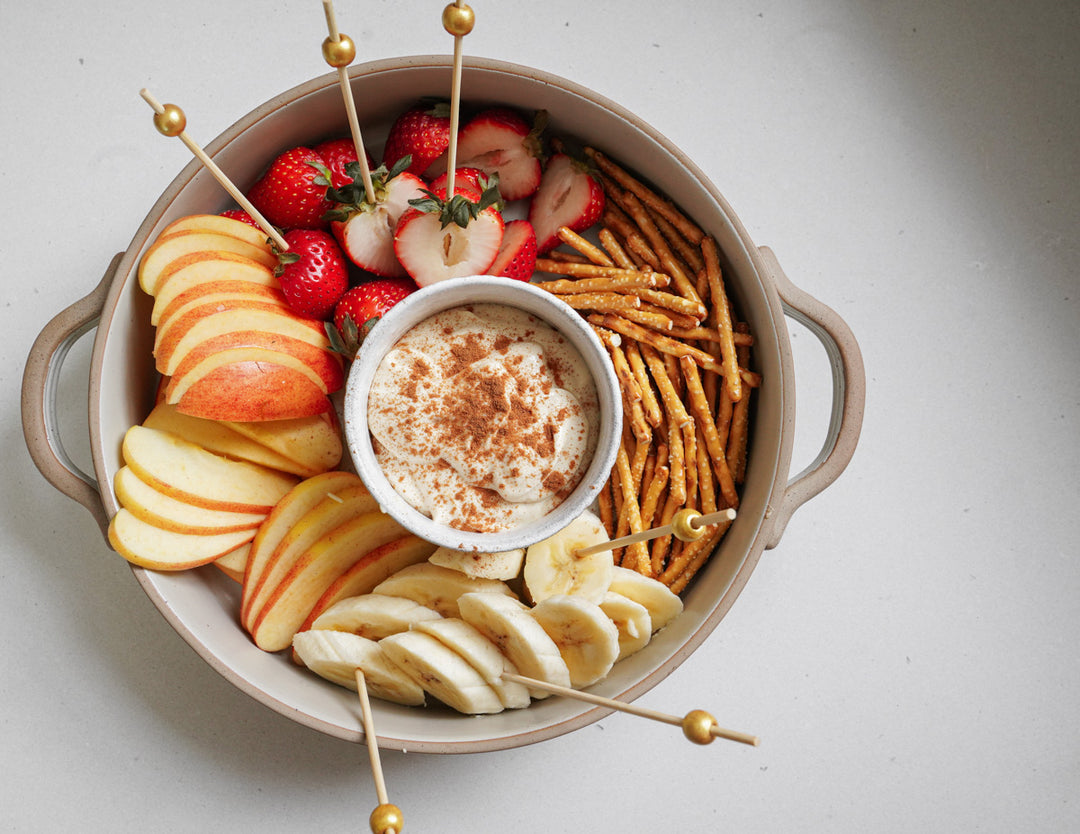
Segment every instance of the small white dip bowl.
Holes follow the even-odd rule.
[[[588,324],[573,309],[548,292],[525,282],[490,276],[471,276],[447,280],[425,287],[397,303],[369,332],[350,370],[346,388],[343,418],[346,440],[356,471],[381,507],[407,529],[422,538],[437,545],[470,552],[499,552],[525,547],[557,533],[590,506],[605,483],[615,460],[622,430],[620,389],[606,350]],[[375,455],[368,424],[369,392],[377,369],[385,356],[408,330],[437,313],[464,305],[486,303],[499,304],[522,310],[546,322],[576,348],[584,361],[595,386],[598,405],[597,441],[595,451],[576,487],[561,504],[541,518],[506,531],[483,533],[463,531],[432,520],[409,504],[388,481]]]

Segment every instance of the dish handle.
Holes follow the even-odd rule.
[[[865,403],[865,374],[862,356],[853,332],[836,312],[792,284],[783,271],[774,253],[767,246],[758,248],[782,301],[784,313],[806,327],[823,345],[831,365],[833,394],[830,422],[825,441],[816,458],[801,472],[789,480],[779,499],[771,508],[770,518],[772,526],[765,548],[772,548],[777,545],[793,512],[834,482],[845,469],[853,456],[861,430]]]
[[[44,477],[61,492],[81,504],[93,515],[103,533],[107,535],[109,520],[96,479],[75,464],[65,449],[59,432],[56,410],[57,391],[60,369],[69,350],[78,339],[99,323],[108,291],[123,254],[119,252],[111,261],[103,277],[94,290],[59,313],[42,329],[31,348],[23,374],[21,404],[24,438],[33,461]]]

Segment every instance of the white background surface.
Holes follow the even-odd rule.
[[[515,751],[450,757],[383,752],[387,782],[411,832],[755,832],[1074,831],[1080,829],[1080,622],[1078,369],[1080,365],[1080,7],[1070,2],[611,2],[474,2],[478,20],[466,53],[535,66],[581,83],[633,110],[685,150],[719,187],[758,244],[771,245],[794,282],[838,311],[859,337],[868,371],[867,411],[859,451],[841,479],[796,514],[777,550],[767,552],[730,614],[700,651],[641,702],[673,713],[704,706],[727,725],[761,734],[762,747],[689,745],[675,729],[618,714],[566,737]],[[375,797],[364,749],[308,730],[257,704],[219,677],[172,632],[84,510],[51,488],[32,466],[21,437],[17,404],[22,367],[33,338],[52,315],[89,291],[189,156],[181,144],[155,133],[139,87],[186,108],[191,135],[205,143],[259,103],[326,70],[318,51],[325,27],[319,2],[118,2],[55,6],[0,0],[3,156],[1,190],[3,477],[0,614],[6,646],[0,681],[0,829],[7,831],[365,831]],[[358,42],[362,59],[450,51],[437,2],[340,2],[340,28]],[[824,353],[793,323],[801,390],[796,471],[815,455],[826,425],[829,389]],[[65,437],[85,455],[85,387],[90,339],[83,339],[64,368]]]

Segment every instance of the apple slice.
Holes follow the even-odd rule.
[[[265,245],[257,245],[225,234],[197,231],[180,231],[163,238],[159,238],[148,249],[141,260],[138,272],[138,280],[144,291],[155,296],[162,272],[177,258],[196,252],[232,252],[255,260],[271,269],[275,268],[278,262],[277,256]]]
[[[300,481],[277,503],[261,525],[252,543],[252,547],[245,573],[241,607],[241,620],[245,618],[245,613],[250,606],[250,600],[261,580],[264,568],[282,540],[303,517],[332,494],[340,498],[340,493],[356,488],[366,491],[360,478],[352,472],[334,470]]]
[[[353,565],[332,583],[317,601],[298,631],[303,631],[310,628],[315,619],[335,603],[343,599],[369,593],[373,588],[394,573],[403,568],[427,560],[437,547],[411,533],[373,550]]]
[[[252,423],[234,422],[227,423],[228,427],[279,454],[295,462],[299,465],[319,472],[331,470],[339,465],[344,451],[340,428],[335,411],[330,411],[314,417],[289,420],[256,422]]]
[[[168,322],[177,320],[186,312],[202,304],[229,302],[246,299],[266,303],[274,304],[288,311],[288,304],[282,291],[277,287],[264,285],[241,280],[224,279],[198,283],[174,297],[162,311],[157,323],[158,328],[165,328]]]
[[[226,235],[260,246],[269,246],[269,236],[261,229],[236,219],[213,214],[196,214],[183,217],[169,224],[159,235],[159,240],[179,233],[188,231],[209,232]]]
[[[294,567],[303,554],[317,542],[342,525],[359,516],[377,510],[377,503],[357,477],[358,484],[337,491],[311,506],[278,537],[277,532],[265,538],[278,540],[269,555],[263,555],[268,542],[259,542],[253,560],[257,559],[258,575],[249,569],[245,582],[245,590],[241,608],[241,620],[246,629],[251,631],[268,598]],[[283,521],[280,517],[263,525],[280,527]]]
[[[237,460],[243,460],[306,478],[327,470],[337,463],[318,469],[307,466],[282,455],[267,446],[232,429],[227,423],[190,416],[177,411],[175,406],[163,401],[156,406],[143,422],[143,426],[173,433],[213,453]]]
[[[171,400],[182,413],[207,419],[230,421],[278,420],[309,416],[329,411],[333,407],[323,386],[312,378],[312,373],[306,365],[284,354],[278,363],[265,361],[268,353],[255,348],[231,353],[251,353],[252,358],[227,362],[207,371],[190,374],[183,387],[177,390]]]
[[[113,548],[130,562],[145,568],[170,571],[188,569],[212,562],[252,539],[255,530],[248,530],[212,535],[187,534],[164,529],[147,523],[141,520],[128,510],[121,508],[111,520],[108,530],[108,539]]]
[[[236,582],[242,583],[248,557],[251,547],[250,542],[214,560],[213,565],[219,569]]]
[[[375,549],[405,534],[405,529],[391,517],[377,510],[356,517],[331,531],[304,552],[289,571],[273,589],[255,620],[251,633],[256,644],[263,650],[273,652],[289,647],[293,637],[323,593],[338,577]]]
[[[165,391],[167,401],[176,402],[181,391],[188,385],[214,369],[240,361],[252,361],[286,365],[302,372],[321,388],[325,394],[335,393],[345,382],[340,356],[334,353],[290,337],[259,331],[237,331],[232,333],[210,338],[196,345],[184,355],[176,366]]]
[[[159,278],[150,323],[156,326],[168,305],[179,295],[203,283],[227,280],[244,282],[256,286],[280,288],[280,283],[270,267],[242,255],[221,251],[198,251],[174,259],[162,272]]]
[[[250,463],[230,460],[207,451],[173,434],[137,425],[129,428],[124,437],[122,451],[124,461],[142,481],[171,497],[205,508],[246,513],[269,513],[273,506],[298,482],[296,477]]]
[[[291,337],[323,349],[329,348],[329,341],[322,322],[303,318],[269,303],[243,300],[220,304],[203,305],[190,310],[168,327],[158,328],[155,338],[154,354],[158,371],[167,376],[172,376],[184,355],[196,345],[210,338],[240,331],[262,331]]]
[[[240,513],[204,508],[182,501],[160,492],[140,479],[129,466],[119,469],[114,479],[114,488],[120,505],[144,522],[171,531],[194,535],[214,535],[231,532],[251,531],[251,536],[266,517],[266,513]]]

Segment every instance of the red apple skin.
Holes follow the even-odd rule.
[[[330,410],[332,404],[321,388],[303,373],[292,368],[255,361],[246,361],[227,365],[208,374],[191,385],[175,405],[180,412],[193,416],[216,420],[256,422],[314,416]]]

